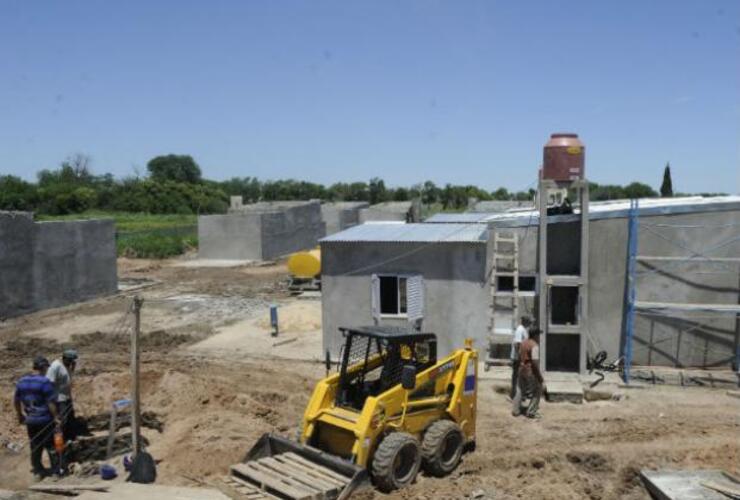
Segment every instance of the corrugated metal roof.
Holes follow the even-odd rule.
[[[655,198],[639,199],[639,212],[640,216],[698,213],[703,212],[740,209],[740,196],[705,197]],[[429,218],[424,222],[439,223],[477,223],[508,227],[535,225],[539,224],[539,214],[537,210],[526,210],[516,209],[511,211],[499,213],[487,213],[437,214]],[[629,213],[629,200],[594,201],[589,204],[589,215],[591,220],[626,217]],[[549,222],[566,222],[572,220],[577,220],[577,215],[559,215],[549,217]]]
[[[486,226],[477,224],[457,224],[393,223],[384,223],[368,223],[352,227],[348,229],[321,239],[320,242],[461,242],[484,243],[488,238]]]
[[[486,213],[437,213],[428,218],[423,222],[428,223],[472,223],[484,221],[492,214]]]

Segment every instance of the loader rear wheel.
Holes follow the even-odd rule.
[[[433,423],[425,432],[421,446],[424,470],[433,476],[442,477],[452,472],[458,465],[462,455],[465,438],[460,428],[456,423],[449,420],[440,420]]]
[[[410,434],[402,432],[394,432],[385,437],[378,446],[372,462],[372,474],[377,486],[381,491],[386,492],[401,488],[411,483],[415,478],[419,470],[421,462],[421,455],[418,441]]]

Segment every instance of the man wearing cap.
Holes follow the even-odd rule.
[[[73,426],[75,419],[74,409],[71,390],[73,376],[78,356],[77,351],[73,349],[68,349],[63,352],[61,360],[58,359],[52,362],[45,376],[51,381],[55,388],[57,407],[60,419],[65,442],[75,438]]]
[[[42,463],[43,448],[47,450],[53,470],[57,470],[56,465],[56,453],[54,452],[53,439],[54,432],[59,422],[55,401],[55,390],[53,385],[45,375],[49,366],[48,359],[37,355],[33,362],[33,369],[35,373],[28,374],[20,378],[17,383],[14,398],[14,404],[19,424],[26,424],[29,439],[30,455],[33,475],[40,480],[45,472]]]

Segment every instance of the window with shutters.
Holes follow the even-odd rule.
[[[412,320],[420,319],[423,315],[423,287],[421,275],[374,275],[372,279],[373,289],[373,314],[376,318],[380,316],[406,317]]]

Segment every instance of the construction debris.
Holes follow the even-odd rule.
[[[653,496],[659,500],[727,500],[728,496],[732,498],[740,498],[740,480],[720,470],[641,470],[640,475],[647,488]]]

